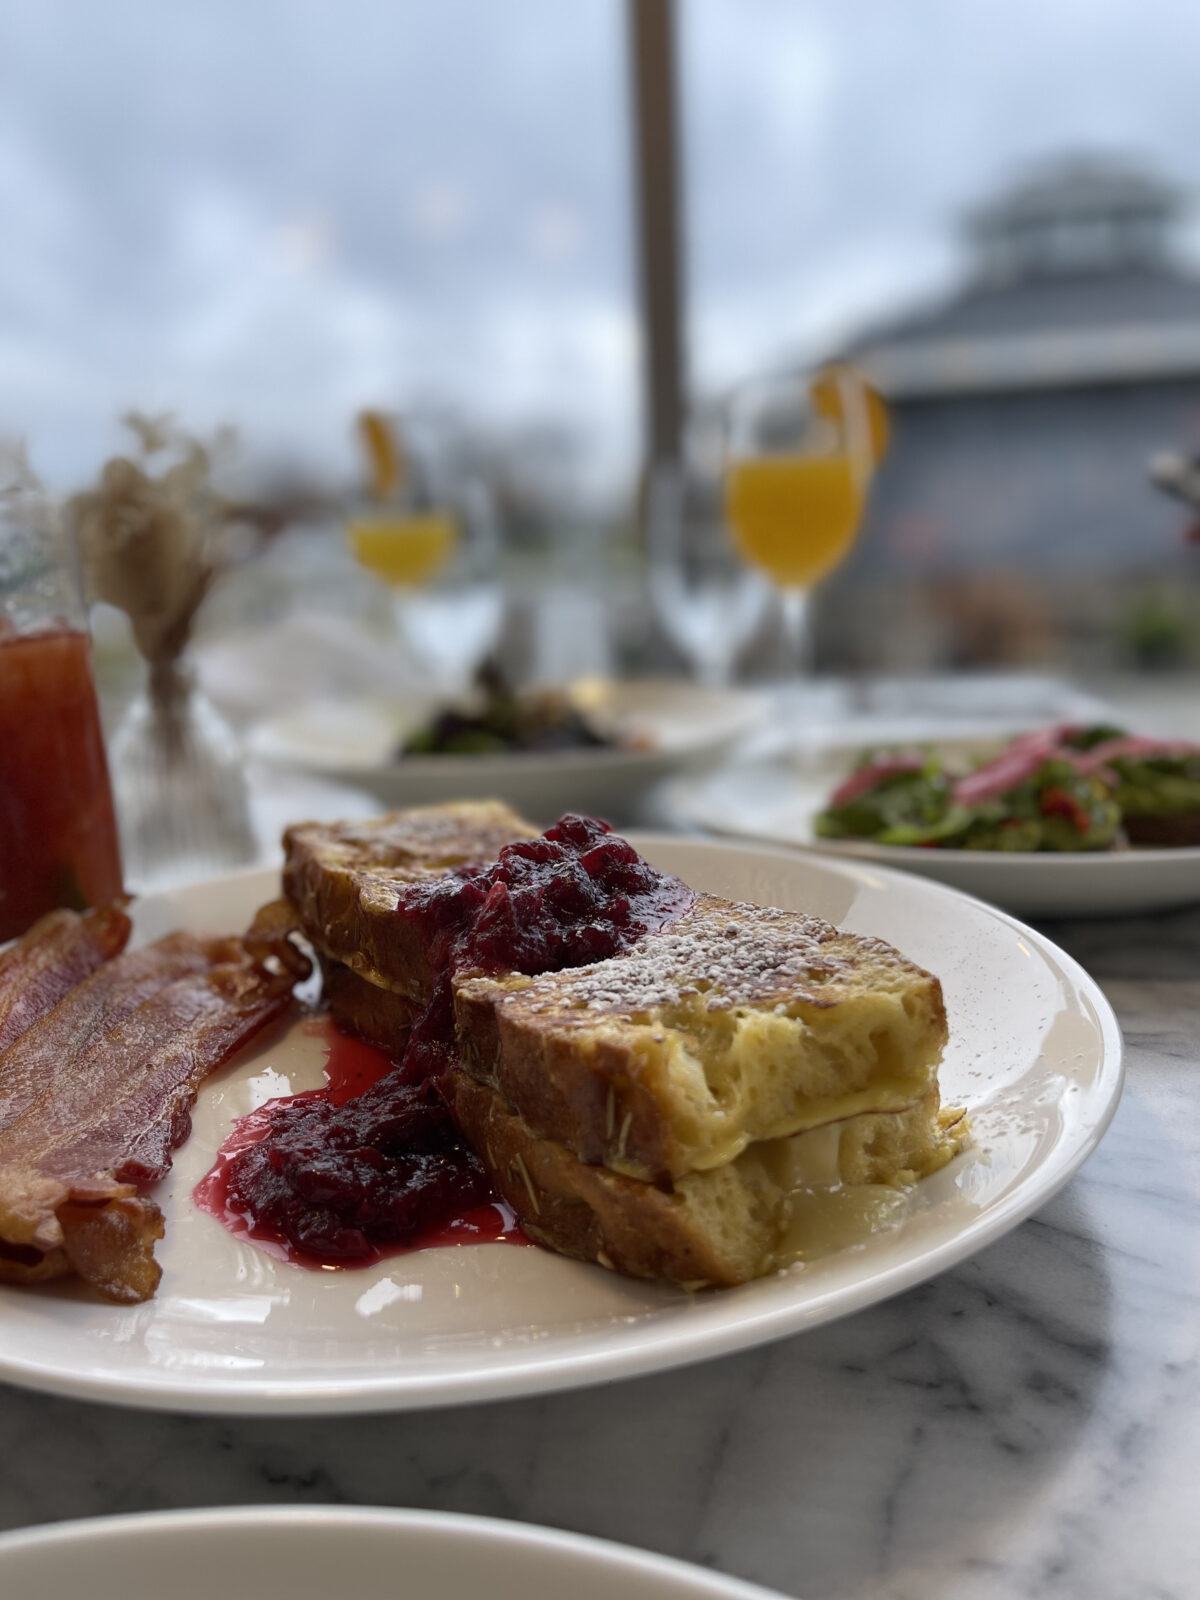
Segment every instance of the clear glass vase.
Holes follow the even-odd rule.
[[[126,872],[131,886],[142,890],[191,881],[252,862],[258,853],[250,818],[242,749],[233,730],[195,683],[195,676],[185,661],[173,660],[151,664],[146,686],[129,707],[112,738],[109,752]]]

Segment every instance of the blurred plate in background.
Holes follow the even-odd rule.
[[[1007,739],[1033,727],[1064,722],[1085,723],[1123,720],[1109,702],[1056,677],[1018,672],[973,672],[950,675],[897,676],[855,679],[822,676],[776,687],[773,716],[754,743],[755,756],[772,756],[798,748],[808,756],[850,757],[871,746]]]
[[[881,863],[943,882],[1019,915],[1037,917],[1084,917],[1145,913],[1200,902],[1200,847],[1067,853],[1019,853],[920,848],[817,838],[813,824],[829,795],[854,764],[850,754],[828,750],[807,765],[786,757],[753,761],[673,782],[659,798],[663,819],[673,827],[711,832]],[[975,741],[963,741],[964,748],[975,749]]]
[[[536,821],[546,823],[568,810],[590,811],[617,823],[635,819],[651,789],[664,778],[715,764],[761,724],[766,709],[763,697],[745,690],[707,688],[672,680],[632,680],[605,685],[604,715],[616,728],[646,743],[644,748],[614,749],[597,748],[490,755],[396,755],[401,740],[434,710],[434,702],[416,695],[394,700],[323,701],[258,722],[249,733],[252,754],[279,766],[303,769],[374,794],[386,807],[429,804],[445,800],[493,797],[507,801]]]

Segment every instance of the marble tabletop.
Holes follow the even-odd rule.
[[[224,1420],[130,1412],[4,1389],[0,1406],[0,1526],[198,1504],[345,1502],[469,1511],[586,1532],[701,1562],[805,1600],[1035,1600],[1182,1600],[1197,1593],[1200,1547],[1200,910],[1148,919],[1061,924],[1046,929],[1095,974],[1117,1009],[1129,1048],[1125,1099],[1097,1155],[1046,1209],[978,1257],[894,1301],[776,1345],[681,1371],[577,1393],[426,1414],[310,1420]]]

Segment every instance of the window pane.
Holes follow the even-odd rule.
[[[487,423],[513,431],[548,420],[602,443],[579,467],[604,476],[629,465],[636,423],[622,13],[607,0],[438,0],[349,0],[311,5],[298,0],[209,0],[197,7],[114,0],[101,6],[37,0],[6,7],[0,23],[0,200],[6,231],[0,262],[0,429],[26,434],[38,466],[55,482],[76,483],[94,472],[124,407],[174,407],[192,427],[234,422],[253,454],[306,462],[316,473],[351,470],[350,414],[363,403],[402,404],[418,396],[456,402]]]
[[[1200,177],[1199,11],[1163,0],[1132,7],[1021,0],[997,9],[931,0],[910,4],[697,0],[683,8],[694,385],[710,394],[758,369],[850,351],[871,371],[892,402],[893,442],[855,555],[822,596],[825,659],[916,666],[1056,659],[1064,648],[1102,662],[1188,647],[1198,565],[1180,538],[1186,514],[1149,486],[1147,464],[1156,449],[1200,451],[1200,233],[1190,199]]]

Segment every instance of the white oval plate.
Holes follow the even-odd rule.
[[[388,806],[431,804],[448,799],[501,798],[542,824],[554,820],[565,811],[583,809],[619,822],[631,818],[650,789],[667,776],[715,763],[762,721],[766,704],[750,691],[704,688],[678,680],[617,681],[606,687],[605,712],[618,727],[647,737],[646,749],[590,749],[496,755],[393,757],[403,732],[422,720],[432,707],[354,701],[317,703],[256,725],[248,742],[255,755],[277,764],[303,768],[373,793]]]
[[[662,801],[666,814],[676,825],[878,863],[938,880],[1024,916],[1083,917],[1149,913],[1200,902],[1200,847],[1069,853],[991,852],[887,846],[865,841],[819,839],[812,822],[851,763],[844,754],[840,766],[826,761],[814,772],[803,771],[783,760],[757,760],[671,783]]]
[[[812,912],[857,932],[879,935],[937,974],[944,985],[951,1035],[942,1073],[944,1099],[971,1108],[974,1148],[924,1184],[904,1221],[838,1253],[736,1289],[696,1295],[619,1276],[533,1248],[490,1245],[416,1251],[352,1271],[310,1272],[276,1261],[196,1209],[189,1198],[233,1120],[266,1098],[321,1084],[323,1050],[298,1024],[232,1063],[205,1086],[195,1108],[193,1132],[156,1194],[166,1216],[166,1237],[158,1249],[165,1276],[154,1300],[128,1309],[101,1304],[73,1285],[0,1290],[0,1379],[61,1393],[151,1408],[242,1414],[364,1412],[453,1404],[562,1389],[677,1366],[783,1337],[868,1306],[955,1264],[1011,1228],[1050,1197],[1092,1152],[1116,1106],[1122,1078],[1120,1034],[1110,1008],[1093,980],[1050,942],[994,909],[937,885],[863,864],[719,843],[631,834],[650,859],[705,891]],[[150,939],[178,926],[216,933],[244,927],[256,906],[277,893],[277,876],[265,870],[148,897],[136,906],[138,937]]]
[[[767,1591],[671,1559],[580,1536],[478,1517],[426,1512],[307,1506],[243,1508],[157,1513],[62,1523],[0,1535],[0,1595],[12,1600],[152,1600],[272,1600],[325,1600],[349,1594],[358,1600],[559,1600],[567,1594],[578,1600],[744,1600],[772,1600]]]

